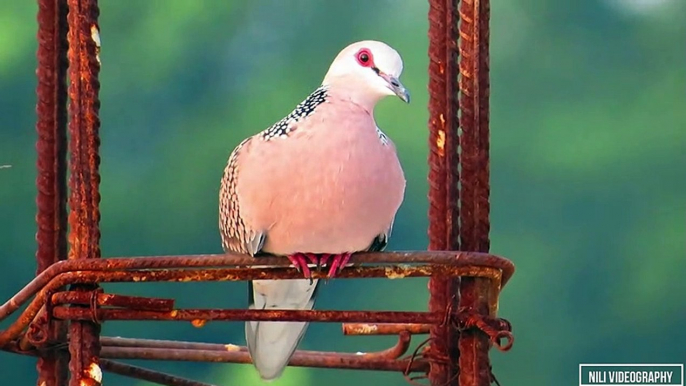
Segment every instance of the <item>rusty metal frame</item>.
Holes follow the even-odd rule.
[[[411,383],[426,376],[432,386],[485,386],[494,382],[488,355],[490,346],[507,351],[513,344],[510,322],[496,317],[500,290],[515,272],[511,261],[489,254],[489,145],[488,0],[429,0],[429,147],[429,219],[429,251],[356,254],[351,261],[357,265],[343,270],[339,278],[390,278],[429,277],[429,312],[379,311],[276,311],[233,309],[175,309],[173,299],[146,298],[104,293],[99,282],[155,282],[242,281],[254,279],[285,279],[301,277],[283,258],[264,258],[255,267],[253,258],[236,255],[214,255],[100,258],[99,239],[99,93],[100,47],[97,0],[38,0],[38,7],[37,168],[37,277],[0,307],[0,321],[18,312],[16,320],[0,334],[0,350],[37,357],[38,385],[58,386],[71,385],[100,385],[102,370],[165,385],[208,386],[202,383],[118,362],[112,359],[152,359],[159,360],[251,363],[246,347],[205,343],[100,337],[100,324],[107,320],[159,320],[190,321],[198,327],[209,321],[283,320],[342,323],[344,335],[398,335],[398,342],[383,352],[353,353],[297,351],[289,364],[294,366],[401,371]],[[429,334],[409,355],[412,335]],[[67,191],[67,164],[70,172]]]

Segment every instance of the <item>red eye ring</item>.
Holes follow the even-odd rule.
[[[364,48],[357,53],[356,57],[359,64],[364,67],[372,67],[374,63],[372,53],[368,49]]]

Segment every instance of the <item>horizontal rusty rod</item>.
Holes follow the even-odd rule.
[[[116,347],[133,347],[146,348],[181,349],[207,350],[222,351],[238,351],[242,349],[240,345],[229,344],[209,343],[168,340],[145,339],[135,338],[111,337],[103,336],[101,339],[103,346]]]
[[[230,344],[218,344],[146,339],[134,339],[115,337],[103,337],[101,341],[102,345],[101,358],[162,360],[208,362],[243,363],[248,365],[251,361],[247,347]],[[394,346],[382,351],[361,353],[347,353],[297,350],[289,365],[293,366],[306,367],[359,369],[393,371],[402,371],[419,372],[428,370],[428,364],[421,360],[397,359],[406,353],[411,343],[411,334],[404,332],[399,334],[398,341]],[[5,345],[2,350],[24,355],[39,356],[39,351],[35,350],[21,351],[14,345]],[[66,348],[59,345],[49,349],[59,351]]]
[[[81,271],[111,271],[145,269],[150,270],[156,270],[178,268],[211,268],[237,266],[248,267],[287,267],[291,264],[287,259],[279,257],[261,257],[257,259],[246,255],[222,254],[212,255],[166,256],[94,259],[62,261],[52,265],[35,278],[4,304],[0,308],[0,320],[15,311],[30,297],[35,294],[51,280],[61,273]],[[502,287],[506,284],[514,272],[514,265],[507,259],[489,254],[454,251],[422,251],[420,252],[398,252],[366,253],[356,254],[351,257],[351,263],[358,264],[417,264],[421,263],[457,266],[491,267],[502,271]],[[352,268],[346,268],[343,272]]]
[[[408,332],[413,335],[424,334],[428,334],[431,326],[431,324],[410,323],[345,323],[342,325],[343,335],[397,335],[403,332]]]
[[[44,304],[46,299],[50,298],[54,292],[67,284],[103,282],[114,281],[157,281],[165,279],[169,281],[169,277],[163,277],[164,274],[182,278],[190,272],[187,270],[169,270],[165,271],[138,271],[122,272],[93,272],[85,271],[69,272],[61,274],[49,283],[33,300],[16,321],[5,330],[0,332],[0,346],[4,345],[11,340],[17,338],[20,334],[34,318]],[[221,270],[212,270],[207,272],[215,274],[219,273],[218,277],[224,277],[225,273],[228,269]],[[379,321],[362,319],[363,320],[350,320],[358,322],[383,322],[383,320]],[[341,276],[348,275],[351,269],[347,269],[340,273]],[[286,268],[283,272],[289,272]],[[151,274],[156,276],[150,277]]]
[[[111,360],[100,359],[99,366],[102,370],[128,377],[144,380],[155,383],[170,386],[215,386],[215,385],[194,381],[147,369]],[[34,357],[39,357],[39,353],[35,351],[17,351],[3,346],[4,351],[12,352],[16,354],[26,355]],[[66,352],[66,350],[53,350],[57,352]]]
[[[56,293],[52,296],[51,301],[53,305],[69,304],[90,305],[95,301],[97,306],[101,306],[120,307],[135,310],[162,311],[171,311],[174,307],[174,299],[167,299],[151,298],[128,296],[113,294],[97,293],[95,299],[93,299],[93,292],[88,292],[65,291]]]
[[[362,354],[348,354],[322,355],[318,353],[309,353],[301,351],[296,351],[290,361],[288,366],[304,367],[373,370],[405,372],[409,367],[409,372],[425,372],[428,368],[428,362],[418,359],[414,361],[382,358],[369,358]],[[143,350],[129,347],[105,347],[101,351],[102,358],[117,359],[132,359],[207,362],[234,363],[242,363],[247,364],[252,363],[248,351],[187,350],[174,350],[154,348],[147,348]]]
[[[216,281],[266,279],[293,279],[303,277],[293,268],[283,268],[283,264],[268,268],[230,268],[206,270],[171,270],[165,268],[176,267],[172,260],[161,268],[156,261],[145,261],[141,264],[123,264],[127,259],[96,259],[91,260],[71,260],[54,264],[26,286],[8,301],[0,307],[0,321],[16,310],[30,298],[58,276],[69,272],[77,273],[76,278],[82,278],[78,283],[148,281]],[[377,266],[367,267],[347,267],[336,278],[382,277],[391,278],[430,276],[435,275],[455,275],[468,276],[477,275],[481,272],[491,271],[485,276],[495,278],[502,275],[501,288],[505,282],[505,275],[510,269],[502,269],[500,265],[513,267],[510,261],[492,256],[497,263],[490,264],[492,259],[454,259],[458,264],[446,264],[445,261],[451,259],[436,259],[435,265],[426,265],[414,266],[404,265],[381,267]],[[325,272],[313,272],[313,278],[325,278]],[[127,269],[131,270],[140,269],[145,271],[117,271],[113,266],[121,270]],[[100,273],[97,279],[93,276],[93,272]],[[462,252],[450,252],[453,257]],[[90,281],[85,279],[90,274]],[[85,263],[79,265],[70,263]],[[73,271],[73,265],[78,265]],[[71,285],[76,282],[66,282]],[[209,263],[209,267],[215,266]],[[70,269],[58,269],[64,267]],[[492,271],[500,271],[496,274]]]
[[[0,332],[0,346],[7,344],[11,340],[17,338],[34,318],[47,299],[61,288],[69,284],[113,282],[168,281],[206,281],[239,280],[235,275],[240,275],[240,280],[254,279],[279,279],[300,277],[294,268],[278,268],[290,264],[281,258],[259,258],[260,263],[269,264],[274,263],[275,268],[242,268],[202,270],[171,270],[167,268],[192,267],[212,267],[228,265],[254,264],[255,258],[238,255],[208,255],[206,256],[143,258],[75,260],[60,262],[52,265],[7,302],[0,307],[0,321],[23,305],[34,294],[39,293],[15,322],[6,329]],[[364,277],[388,277],[395,278],[411,276],[425,276],[435,274],[486,277],[498,281],[501,289],[505,282],[505,275],[512,275],[514,267],[510,261],[493,255],[452,252],[398,253],[386,253],[361,254],[362,257],[370,257],[382,263],[391,262],[431,263],[436,265],[424,266],[357,267],[346,268],[339,274],[339,278]],[[140,271],[114,271],[117,269],[145,269]],[[356,320],[360,322],[374,322],[369,320]],[[367,262],[358,257],[357,262]],[[79,269],[71,273],[70,269]],[[321,274],[314,272],[315,277]]]
[[[168,312],[115,309],[100,309],[94,310],[61,306],[56,306],[52,311],[55,318],[63,320],[92,320],[94,316],[100,321],[115,320],[141,321],[146,320],[185,321],[281,321],[304,322],[327,322],[331,323],[342,322],[390,323],[396,321],[400,323],[415,323],[440,324],[445,318],[444,313],[414,312],[388,311],[345,311],[323,310],[282,310],[228,309],[181,309]]]
[[[116,337],[102,337],[101,340],[103,347],[123,347],[136,348],[141,350],[145,350],[153,348],[172,350],[197,350],[227,352],[248,352],[247,347],[230,344],[204,343],[195,342],[143,339],[135,339]],[[349,355],[363,356],[367,358],[388,359],[396,359],[406,353],[411,343],[411,334],[406,331],[398,334],[398,342],[393,346],[385,350],[374,352],[368,352],[360,354],[344,354]],[[328,352],[299,350],[300,354],[312,356],[330,357],[342,354],[335,352]]]
[[[100,366],[104,371],[128,377],[142,380],[162,385],[171,386],[214,386],[216,385],[191,380],[156,371],[151,370],[140,367],[122,363],[116,361],[101,359],[100,362]]]

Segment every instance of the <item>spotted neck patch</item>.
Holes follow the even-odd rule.
[[[328,96],[326,86],[321,86],[314,91],[289,114],[285,117],[270,127],[263,131],[260,135],[263,140],[268,141],[275,138],[287,138],[291,131],[292,123],[297,122],[313,114],[316,108],[320,105],[325,102]]]

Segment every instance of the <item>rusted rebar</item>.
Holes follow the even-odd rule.
[[[37,216],[36,251],[37,269],[35,273],[39,274],[57,261],[66,259],[66,231],[67,227],[66,204],[66,125],[67,121],[66,104],[67,94],[66,83],[67,57],[67,7],[66,0],[38,0],[38,20],[37,81],[37,103],[36,107],[38,140],[36,145],[37,153]],[[38,358],[37,365],[38,377],[37,384],[45,386],[63,386],[66,382],[68,369],[67,364],[68,359],[63,353],[53,352]],[[47,325],[48,340],[63,340],[66,335],[66,325],[60,321]]]
[[[120,375],[147,381],[157,384],[169,386],[216,386],[211,384],[195,381],[175,376],[164,373],[151,370],[140,367],[101,358],[100,363],[101,368],[105,371]]]
[[[460,137],[461,159],[461,186],[460,217],[461,227],[460,240],[462,249],[470,251],[487,253],[489,249],[489,233],[490,229],[489,214],[490,209],[489,198],[489,82],[489,59],[488,55],[489,39],[488,25],[490,13],[488,0],[462,0],[460,7],[461,20],[460,25],[460,83],[460,96],[459,103],[461,116],[460,125],[462,133]]]
[[[462,249],[479,252],[489,252],[489,191],[489,19],[490,15],[489,0],[462,0],[460,7],[460,83],[460,105],[462,134],[460,138],[461,158],[460,244]],[[489,337],[479,329],[472,328],[464,331],[460,337],[459,352],[470,354],[460,356],[460,366],[459,385],[486,386],[491,385],[492,375],[488,354],[489,346]],[[494,294],[487,281],[476,278],[464,278],[461,282],[460,289],[461,297],[459,305],[460,311],[489,315],[490,311],[488,305]]]
[[[101,358],[160,360],[233,363],[251,363],[247,347],[228,344],[219,344],[173,341],[103,337],[102,341]],[[293,366],[368,370],[399,371],[407,374],[415,372],[427,373],[428,369],[428,362],[421,358],[407,357],[401,358],[407,351],[411,343],[411,334],[406,331],[399,334],[397,343],[388,349],[376,352],[365,352],[349,353],[297,350],[290,363]],[[6,351],[33,356],[43,355],[46,351],[55,350],[59,351],[64,350],[64,345],[55,345],[39,350],[18,351],[16,346],[4,347]]]
[[[420,360],[377,358],[369,358],[362,354],[332,353],[328,356],[324,356],[317,352],[310,353],[301,351],[296,351],[290,361],[288,366],[305,367],[349,369],[407,372],[426,372],[428,365],[426,361]],[[129,347],[103,347],[101,354],[103,358],[181,361],[235,363],[251,363],[250,354],[246,351],[183,350],[179,349],[173,350],[152,348],[143,350]]]
[[[427,324],[413,323],[399,323],[396,322],[392,323],[343,323],[342,328],[344,335],[396,335],[403,332],[408,332],[413,335],[430,333],[429,332],[431,325]]]
[[[114,320],[126,320],[130,321],[139,320],[196,321],[284,321],[299,322],[303,321],[332,323],[349,322],[385,323],[393,322],[404,323],[417,323],[440,324],[446,316],[441,313],[390,311],[345,311],[323,310],[278,310],[256,309],[181,309],[169,311],[147,311],[116,309],[98,309],[92,310],[84,308],[59,306],[53,308],[52,314],[55,318],[66,320],[91,320],[96,319],[101,321]]]
[[[223,271],[228,276],[222,280],[238,280],[288,278],[300,277],[294,269],[280,269],[272,267],[287,267],[290,263],[287,259],[275,257],[264,257],[257,261],[251,256],[227,254],[212,255],[168,256],[117,258],[61,261],[51,266],[40,274],[0,307],[0,321],[12,313],[59,275],[68,272],[85,272],[74,276],[75,280],[89,271],[106,272],[137,270],[146,270],[150,276],[136,276],[136,280],[146,280],[155,275],[159,275],[158,271],[176,268],[210,268],[232,266],[249,267],[253,269],[227,269]],[[502,287],[506,284],[514,272],[514,266],[511,261],[501,257],[479,253],[440,251],[423,251],[419,252],[396,252],[355,254],[350,261],[358,266],[345,268],[337,277],[343,278],[368,277],[383,277],[400,278],[396,272],[404,273],[411,269],[425,276],[436,274],[441,270],[446,274],[470,274],[470,269],[462,270],[470,267],[487,269],[491,268],[502,272]],[[205,275],[214,275],[214,279],[210,278],[205,280],[221,280],[216,270],[203,272],[188,270],[179,270],[175,273],[165,273],[171,280],[202,281]],[[416,267],[415,264],[430,264],[424,267]],[[376,264],[372,267],[360,266],[362,264]],[[314,272],[315,278],[324,274]],[[254,268],[258,266],[268,268]]]
[[[166,268],[181,265],[191,265],[202,266],[204,259],[195,257],[181,258],[158,258],[109,259],[61,262],[52,266],[7,302],[0,307],[0,321],[16,310],[34,294],[38,292],[37,296],[14,323],[0,333],[0,346],[17,337],[35,317],[46,301],[62,286],[77,283],[162,281],[207,281],[296,278],[298,273],[292,268],[287,269],[271,268],[244,268],[201,270],[159,270],[147,269],[136,271],[106,271],[120,267],[159,267],[162,262]],[[505,259],[481,254],[464,254],[460,252],[426,252],[409,256],[408,261],[434,261],[430,266],[350,267],[343,270],[337,277],[341,278],[362,277],[384,277],[397,278],[415,276],[428,276],[433,274],[482,276],[492,279],[493,286],[499,288],[512,273],[514,268],[511,262]],[[216,256],[207,258],[207,265],[215,265],[219,262],[242,261],[244,256]],[[363,262],[367,259],[378,259],[387,254],[368,254],[356,257],[356,261]],[[59,273],[79,266],[82,270]],[[271,259],[278,264],[284,264],[282,259]],[[372,320],[355,320],[359,322],[381,322]],[[96,267],[105,271],[87,271]],[[396,257],[403,258],[404,253],[398,253]]]
[[[69,46],[69,95],[71,102],[69,106],[70,120],[69,126],[70,138],[70,172],[69,226],[70,259],[95,259],[100,257],[99,204],[100,199],[99,188],[100,179],[99,170],[99,133],[100,121],[98,115],[100,104],[98,96],[100,85],[98,78],[100,67],[99,59],[100,39],[97,21],[99,14],[97,0],[68,0]],[[74,321],[69,325],[70,377],[70,386],[87,386],[100,385],[102,376],[98,363],[100,345],[99,341],[100,325],[94,322],[84,321]],[[75,290],[91,291],[98,284],[94,283],[87,286],[74,286]]]
[[[108,307],[120,307],[133,310],[156,311],[171,311],[174,307],[174,299],[166,299],[150,298],[126,296],[114,294],[110,294],[90,292],[67,291],[55,293],[50,300],[52,306],[62,304],[76,304],[86,306],[90,306],[95,305],[99,307],[103,306]]]
[[[102,337],[101,340],[103,347],[122,347],[135,348],[144,351],[150,349],[184,350],[230,352],[248,352],[248,347],[229,344],[204,343],[162,340],[142,339],[134,339],[115,337]],[[393,346],[385,350],[374,352],[359,353],[353,354],[369,359],[396,359],[406,353],[411,343],[411,333],[404,331],[398,334],[398,342]],[[298,353],[311,356],[318,356],[324,358],[331,358],[341,353],[329,352],[297,350]]]
[[[39,0],[38,103],[38,229],[38,277],[0,308],[0,321],[37,295],[12,326],[0,332],[0,346],[9,351],[41,356],[38,366],[40,385],[63,386],[65,370],[58,362],[66,352],[58,347],[66,338],[59,327],[59,318],[72,320],[69,337],[71,385],[100,385],[101,378],[97,357],[250,363],[246,348],[190,343],[172,350],[160,343],[138,341],[139,347],[109,340],[100,353],[99,320],[271,320],[360,322],[343,326],[347,333],[399,333],[399,344],[385,351],[360,355],[297,351],[290,365],[303,366],[428,372],[432,385],[458,385],[465,386],[486,386],[491,382],[488,348],[491,343],[504,350],[511,346],[510,326],[492,327],[500,291],[515,269],[509,261],[486,254],[455,252],[440,254],[365,254],[353,257],[352,262],[397,264],[388,266],[346,268],[339,277],[378,277],[395,278],[431,276],[429,312],[206,310],[173,310],[173,300],[131,297],[97,292],[97,283],[119,281],[208,281],[299,278],[285,259],[271,258],[259,259],[260,269],[251,257],[219,255],[100,260],[99,237],[99,99],[100,44],[97,0]],[[430,202],[429,250],[489,251],[488,17],[489,0],[463,0],[459,8],[459,60],[458,55],[458,0],[430,0],[429,20]],[[66,100],[64,84],[67,20],[69,26],[70,128],[70,261],[59,262],[66,254],[65,193]],[[125,375],[173,385],[202,386],[207,385],[116,362],[102,361],[102,368]],[[396,359],[407,350],[411,333],[426,333],[429,329],[431,346],[420,358]],[[458,74],[461,116],[458,120]],[[500,346],[499,339],[508,338],[508,346]],[[401,266],[405,263],[431,265]]]
[[[457,0],[429,0],[429,130],[429,210],[429,250],[459,250],[459,211],[458,202],[459,196],[458,183],[459,175],[457,87],[458,76],[457,57],[457,27],[458,21]],[[436,360],[432,361],[429,379],[432,385],[454,385],[458,359],[457,342],[458,332],[451,324],[432,326],[430,353]],[[436,275],[429,280],[430,297],[429,310],[433,312],[444,312],[457,306],[459,279]]]

